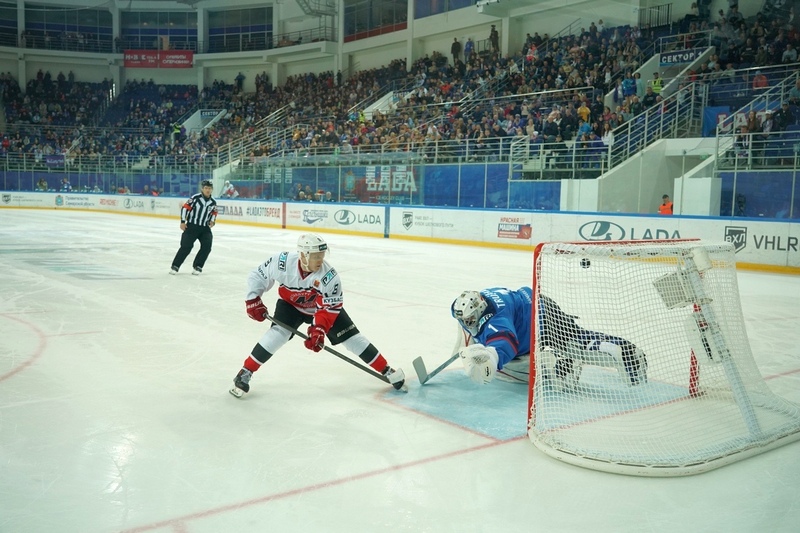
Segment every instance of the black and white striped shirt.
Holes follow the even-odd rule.
[[[204,226],[208,226],[211,222],[215,222],[217,214],[217,205],[215,200],[211,197],[206,199],[201,192],[190,197],[183,205],[181,211],[181,223],[185,223]]]

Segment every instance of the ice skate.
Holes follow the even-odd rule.
[[[579,378],[583,367],[570,359],[563,358],[559,358],[556,363],[554,368],[555,380],[553,380],[553,388],[560,392],[576,392],[578,389]]]
[[[174,266],[172,266],[169,272],[170,275],[175,275],[177,274],[179,270],[178,267]]]
[[[202,268],[200,267],[194,267],[192,274],[196,276],[201,274],[202,272]]]
[[[630,379],[630,384],[635,386],[647,383],[647,359],[645,354],[641,350],[637,348],[634,353],[633,357],[630,359],[623,357],[626,371]]]
[[[234,379],[234,386],[228,391],[237,398],[241,398],[246,393],[250,391],[249,382],[252,376],[252,372],[244,368],[242,368]]]
[[[388,366],[383,372],[383,375],[387,378],[392,386],[397,390],[404,392],[408,392],[408,387],[405,383],[405,377],[404,373],[402,369],[394,369]]]

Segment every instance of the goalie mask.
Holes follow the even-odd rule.
[[[298,240],[297,247],[300,257],[301,268],[307,272],[313,272],[319,269],[321,265],[328,247],[324,239],[316,234],[309,233],[301,235]]]
[[[455,299],[451,306],[451,314],[460,324],[464,329],[474,336],[478,334],[480,327],[480,319],[487,307],[487,305],[480,293],[476,291],[464,291],[460,296]]]

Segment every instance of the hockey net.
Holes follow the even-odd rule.
[[[534,303],[529,391],[528,434],[533,443],[544,452],[563,461],[598,470],[635,475],[672,476],[699,473],[762,452],[800,438],[800,407],[773,394],[761,377],[749,345],[740,305],[733,247],[728,243],[685,240],[669,241],[585,243],[544,243],[534,253]]]

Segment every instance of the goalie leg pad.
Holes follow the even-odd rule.
[[[643,352],[627,340],[614,337],[607,337],[590,342],[585,349],[576,350],[571,353],[577,361],[587,364],[603,367],[616,369],[623,383],[630,385],[637,385],[646,381],[646,360]]]
[[[623,353],[622,357],[625,369],[630,379],[631,385],[638,385],[647,382],[647,362],[646,355],[641,349],[631,344],[623,348]]]
[[[472,381],[479,384],[485,384],[490,383],[493,379],[497,370],[499,358],[495,349],[479,344],[472,344],[462,349],[459,353],[460,357],[465,368],[465,371]]]
[[[554,384],[556,389],[564,391],[572,391],[577,389],[578,384],[582,367],[580,363],[570,358],[564,357],[558,357],[554,367],[554,372],[556,378]]]

